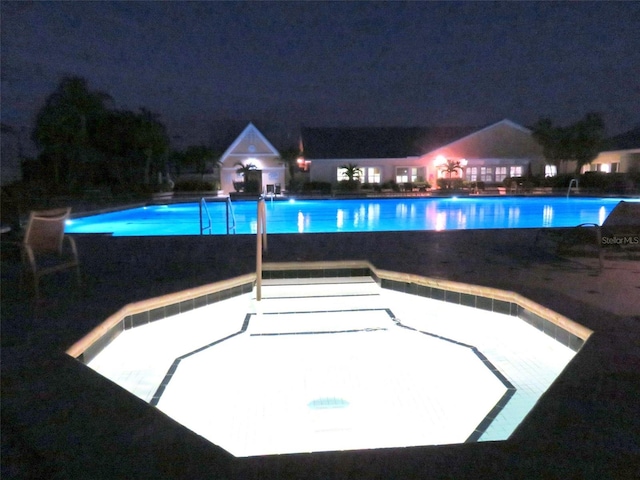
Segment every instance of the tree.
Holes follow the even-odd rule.
[[[257,170],[257,166],[251,163],[243,164],[239,162],[234,165],[238,167],[236,171],[237,174],[242,175],[244,181],[242,187],[245,192],[256,193],[259,191],[260,187],[257,178],[252,178],[252,173]]]
[[[589,164],[596,158],[603,147],[604,141],[604,130],[605,126],[604,121],[601,115],[595,112],[591,112],[586,114],[584,118],[575,124],[572,129],[572,136],[573,158],[576,162],[576,173],[580,173],[583,166]]]
[[[204,180],[204,174],[206,173],[208,164],[213,164],[214,169],[220,166],[220,156],[213,151],[215,150],[203,145],[189,146],[184,153],[184,156],[182,160],[183,164],[189,166],[194,167],[197,173],[201,174],[201,180]]]
[[[136,129],[134,133],[135,144],[138,151],[143,153],[144,161],[143,179],[145,184],[150,184],[151,175],[153,166],[160,173],[166,173],[166,154],[169,148],[169,138],[165,126],[159,121],[159,115],[152,112],[142,107],[137,117]]]
[[[51,163],[53,186],[59,189],[62,185],[75,186],[81,182],[81,167],[86,165],[89,159],[96,158],[93,154],[96,126],[101,117],[108,113],[107,104],[112,98],[104,92],[89,90],[86,79],[74,76],[63,78],[53,93],[46,99],[45,104],[37,114],[35,127],[31,138],[42,151],[42,157]]]
[[[602,147],[604,139],[604,121],[599,113],[590,112],[580,121],[565,127],[555,127],[549,118],[542,118],[533,126],[533,136],[543,148],[543,153],[548,162],[559,168],[562,162],[576,161],[576,174],[580,173],[583,166],[591,162],[598,154]]]
[[[349,182],[359,182],[361,178],[362,174],[362,169],[357,165],[352,163],[348,163],[340,166],[342,170],[342,176]]]
[[[237,174],[241,175],[246,179],[248,173],[252,171],[257,169],[257,167],[253,164],[252,163],[244,164],[237,162],[234,166],[238,167],[236,171]]]
[[[104,116],[98,124],[98,133],[95,145],[109,158],[111,167],[109,170],[114,171],[120,185],[143,183],[150,184],[152,169],[162,173],[166,172],[166,156],[169,146],[169,140],[165,126],[159,121],[159,116],[143,108],[137,113],[125,110],[115,110]]]
[[[458,172],[458,171],[462,172],[463,168],[460,161],[451,159],[447,159],[445,163],[444,163],[439,167],[443,172],[447,173],[448,180],[447,184],[447,188],[452,189],[452,178],[453,174]]]
[[[300,149],[291,147],[281,151],[279,159],[287,166],[290,178],[293,178],[298,168],[298,159],[301,155]]]

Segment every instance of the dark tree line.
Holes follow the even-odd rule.
[[[36,178],[45,182],[55,192],[71,192],[92,187],[107,186],[115,190],[123,190],[145,185],[149,188],[158,184],[159,174],[166,174],[169,144],[166,128],[157,115],[143,108],[136,112],[112,109],[112,99],[107,93],[90,90],[85,79],[78,77],[64,77],[54,91],[47,99],[37,116],[32,138],[40,150],[35,167],[29,169]]]
[[[552,120],[548,118],[542,118],[533,126],[533,135],[543,148],[544,155],[548,162],[559,168],[562,162],[576,161],[576,173],[580,173],[583,166],[592,162],[603,148],[605,127],[604,120],[600,114],[591,112],[586,114],[582,119],[568,126],[554,126]]]

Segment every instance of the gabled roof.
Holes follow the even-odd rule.
[[[606,151],[612,151],[636,149],[640,148],[640,127],[636,127],[630,131],[617,135],[606,140],[605,145]]]
[[[237,137],[234,142],[230,145],[221,157],[222,163],[229,155],[236,154],[244,155],[248,154],[252,154],[257,156],[262,155],[273,155],[278,156],[279,152],[255,126],[250,122],[245,128]]]
[[[348,128],[302,127],[301,132],[305,158],[310,159],[392,158],[401,158],[421,155],[452,142],[477,130],[477,127],[354,127]]]

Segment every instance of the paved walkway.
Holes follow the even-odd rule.
[[[2,478],[241,478],[602,478],[637,478],[640,468],[640,273],[640,262],[609,258],[601,271],[595,257],[562,258],[555,255],[551,243],[535,244],[536,230],[475,231],[281,235],[270,235],[267,261],[365,259],[380,268],[514,290],[591,328],[595,334],[508,441],[444,446],[235,459],[64,354],[65,349],[125,303],[251,272],[255,263],[255,239],[247,236],[116,238],[104,236],[79,236],[78,242],[86,285],[79,291],[72,286],[72,276],[44,279],[44,301],[36,307],[17,285],[18,264],[3,252],[2,276]]]

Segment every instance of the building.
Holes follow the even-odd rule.
[[[255,178],[260,182],[260,192],[270,187],[283,189],[286,183],[287,167],[280,157],[280,153],[253,124],[249,123],[246,127],[227,149],[220,158],[221,167],[220,174],[221,189],[226,193],[237,191],[234,185],[244,180],[243,175],[237,172],[241,164],[245,166],[251,165],[255,166]]]
[[[534,139],[530,130],[506,119],[483,128],[461,127],[397,128],[302,128],[303,156],[310,165],[310,180],[334,183],[344,178],[342,165],[353,164],[361,168],[361,182],[374,184],[392,181],[399,183],[413,183],[428,182],[434,187],[438,179],[458,172],[446,172],[443,166],[447,161],[458,162],[462,168],[458,175],[469,181],[481,181],[487,184],[499,184],[507,177],[523,176],[528,173],[544,174],[546,165],[541,147]]]
[[[639,127],[611,138],[606,142],[606,150],[602,151],[590,164],[583,167],[583,172],[588,171],[595,171],[607,173],[617,173],[615,172],[627,173],[640,172],[640,127]]]

